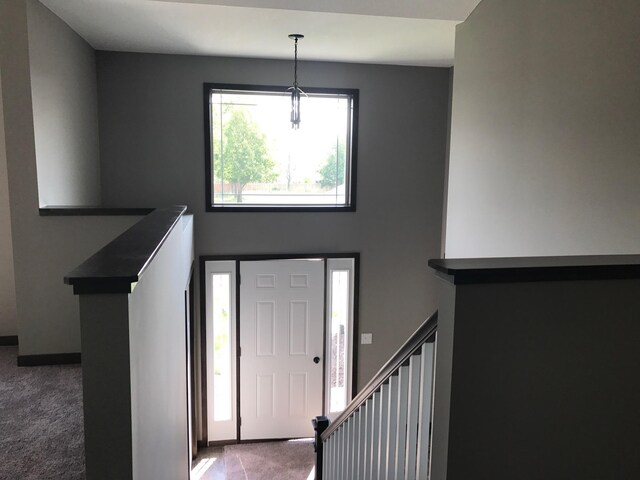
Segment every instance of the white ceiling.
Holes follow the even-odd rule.
[[[302,33],[306,36],[299,44],[300,60],[316,60],[407,65],[450,66],[453,62],[455,26],[466,18],[481,0],[39,0],[67,23],[96,49],[123,51],[291,59],[294,45],[286,36],[290,33]]]

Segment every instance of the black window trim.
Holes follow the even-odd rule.
[[[279,92],[287,93],[288,86],[217,83],[203,83],[204,140],[205,148],[205,211],[210,212],[356,212],[358,129],[359,97],[359,89],[341,88],[301,87],[303,91],[312,94],[347,95],[351,96],[352,108],[350,136],[351,158],[350,168],[347,172],[350,183],[350,204],[346,206],[335,207],[327,206],[281,206],[267,205],[263,207],[255,206],[213,205],[212,187],[211,134],[210,101],[211,90],[225,90]]]

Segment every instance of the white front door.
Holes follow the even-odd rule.
[[[292,438],[313,436],[311,418],[322,414],[323,375],[324,260],[270,260],[241,262],[240,311],[240,395],[241,439]]]

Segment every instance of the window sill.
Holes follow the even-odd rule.
[[[299,207],[293,206],[267,206],[263,207],[253,206],[218,206],[206,205],[206,212],[232,212],[236,213],[245,212],[266,212],[270,213],[275,212],[303,212],[307,213],[312,212],[316,212],[320,213],[325,212],[355,212],[356,210],[355,205],[335,207],[329,206],[308,207],[306,206]]]

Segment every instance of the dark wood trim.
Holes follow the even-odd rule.
[[[203,83],[203,121],[204,133],[205,161],[205,211],[210,211],[213,202],[212,187],[213,176],[212,167],[212,156],[211,145],[213,141],[212,137],[211,114],[211,105],[210,101],[211,89],[211,83]]]
[[[299,438],[294,438],[289,437],[285,438],[276,438],[256,439],[240,440],[237,444],[245,444],[266,443],[281,442],[285,441],[296,440]]]
[[[454,284],[555,281],[605,280],[618,279],[629,279],[640,278],[640,255],[613,255],[609,256],[569,256],[547,257],[485,258],[461,259],[430,259],[428,265],[438,272],[440,277]]]
[[[175,206],[156,210],[142,219],[71,272],[64,277],[65,283],[73,286],[74,294],[128,293],[132,292],[132,284],[136,283],[142,275],[186,210],[186,206]]]
[[[18,355],[17,359],[17,363],[19,367],[42,366],[54,365],[77,364],[81,363],[81,353],[59,353],[57,354],[46,354],[24,355]]]
[[[354,212],[356,211],[354,206],[342,207],[335,207],[321,206],[315,207],[303,206],[299,207],[283,206],[282,207],[269,205],[264,207],[256,206],[236,206],[228,205],[226,206],[211,206],[205,211],[210,212],[222,212],[247,213],[264,212],[268,213],[279,212],[315,212],[320,213],[335,212]]]
[[[241,358],[240,333],[241,329],[240,322],[240,311],[241,307],[240,294],[241,283],[240,260],[235,260],[235,290],[236,296],[235,300],[236,304],[235,322],[236,344],[236,425],[236,438],[237,442],[241,442],[241,400],[240,395],[241,385],[240,381],[241,369]]]
[[[346,253],[324,253],[296,254],[241,254],[235,255],[231,254],[227,255],[202,255],[199,257],[202,265],[206,262],[211,261],[258,261],[308,259],[355,258],[357,263],[361,253],[348,252]]]
[[[230,445],[246,444],[265,443],[280,442],[284,441],[297,440],[294,438],[269,438],[267,439],[259,439],[241,440],[233,439],[207,442],[206,446],[211,447],[222,447]]]
[[[195,355],[194,351],[195,341],[195,331],[194,320],[195,316],[194,273],[194,266],[195,262],[192,262],[189,278],[188,288],[185,292],[185,318],[186,364],[187,386],[187,399],[188,405],[187,412],[191,435],[188,439],[188,448],[192,452],[191,459],[195,458],[198,450],[197,441],[197,423],[196,404],[195,397],[196,393],[195,384]]]
[[[321,407],[322,411],[322,415],[326,415],[329,412],[325,412],[327,408],[326,404],[327,388],[326,389],[327,379],[326,365],[327,363],[327,345],[328,337],[327,332],[329,324],[327,318],[328,284],[329,286],[327,258],[323,258],[324,277],[323,300],[323,333],[322,356],[322,402]]]
[[[352,101],[352,105],[351,128],[350,132],[351,138],[351,171],[350,175],[351,179],[350,192],[350,207],[352,207],[354,212],[356,210],[357,196],[357,170],[358,146],[359,114],[359,89],[351,89]]]
[[[109,207],[92,207],[70,206],[45,206],[39,208],[39,215],[42,216],[144,216],[153,212],[156,208],[131,208]]]
[[[203,83],[203,113],[205,152],[205,211],[210,212],[313,212],[321,213],[326,212],[356,212],[358,138],[359,118],[359,89],[343,88],[301,87],[304,92],[311,94],[348,95],[351,99],[351,111],[349,139],[350,143],[350,171],[349,175],[350,185],[350,205],[334,207],[325,205],[318,206],[308,205],[299,206],[257,205],[246,206],[238,205],[213,206],[212,201],[212,185],[213,175],[211,161],[211,146],[212,142],[211,133],[210,96],[212,89],[221,89],[243,91],[266,92],[287,93],[288,86],[238,84],[220,83]]]
[[[290,85],[285,86],[279,85],[268,85],[225,83],[209,82],[204,84],[205,95],[208,95],[210,91],[214,89],[223,90],[231,90],[251,92],[270,92],[278,94],[289,94]],[[347,88],[320,87],[302,86],[301,89],[305,92],[310,94],[347,95],[353,96],[359,94],[359,89]]]
[[[9,336],[0,336],[0,346],[18,346],[19,344],[19,340],[17,335],[11,335]]]
[[[321,441],[322,434],[330,424],[328,417],[324,416],[317,416],[311,421],[315,432],[314,439],[314,449],[316,454],[315,471],[315,480],[323,480],[323,468],[324,446],[322,440]]]
[[[359,324],[360,276],[360,256],[358,253],[354,258],[354,297],[353,302],[354,308],[353,317],[353,347],[352,370],[352,391],[351,400],[357,395],[358,389],[358,368],[359,334]]]
[[[209,447],[222,447],[230,445],[234,445],[238,444],[238,440],[236,439],[229,439],[231,440],[226,440],[212,441],[208,442],[207,445]]]
[[[202,440],[198,440],[197,445],[198,443],[198,448],[201,449],[207,448],[209,445],[207,444],[209,443]]]
[[[324,441],[354,412],[375,392],[413,355],[417,353],[418,349],[434,335],[437,329],[437,320],[438,316],[436,311],[433,315],[426,320],[411,336],[405,343],[379,371],[365,387],[352,401],[342,413],[322,434],[322,440]]]
[[[205,446],[209,444],[208,437],[208,412],[207,405],[208,401],[207,396],[208,389],[207,380],[207,351],[206,328],[206,285],[205,262],[201,256],[199,260],[200,287],[199,291],[200,299],[200,363],[201,371],[200,375],[201,393],[201,410],[202,432],[203,436],[202,441]]]

